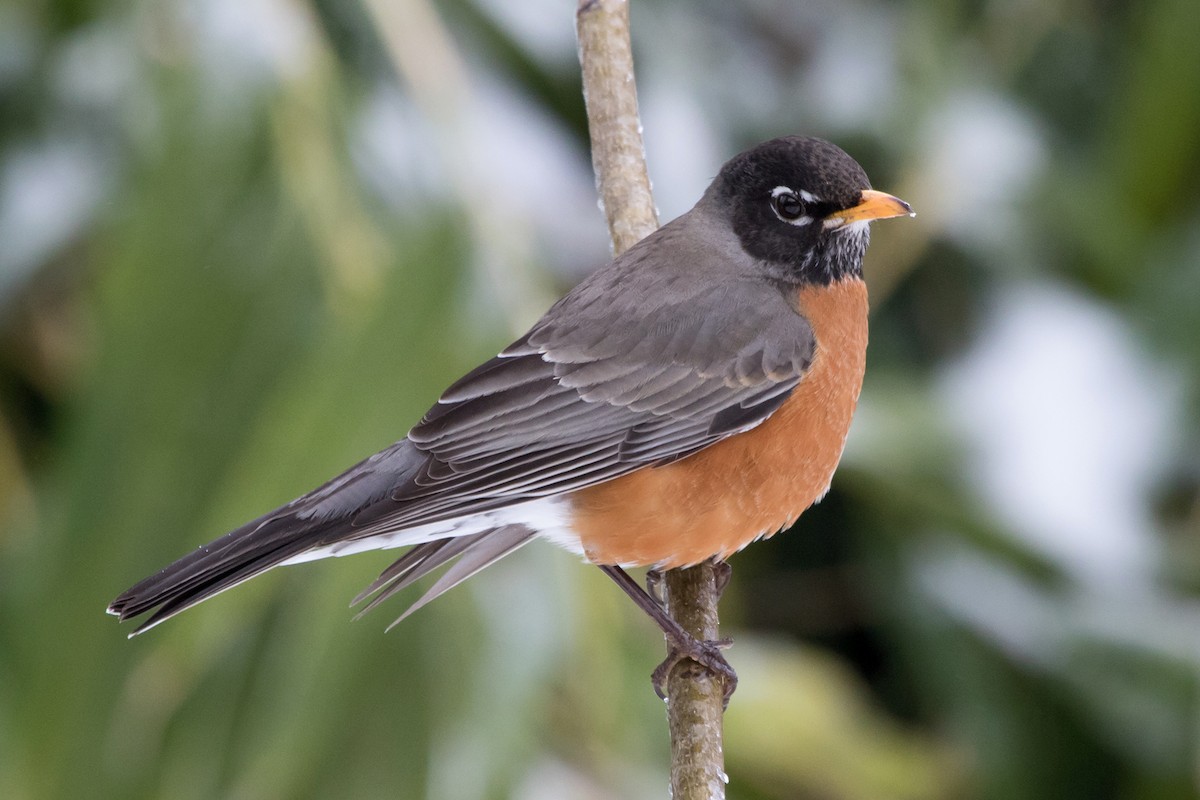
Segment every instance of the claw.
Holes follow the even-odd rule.
[[[700,641],[691,637],[681,641],[668,635],[669,652],[667,657],[651,674],[652,683],[655,691],[660,699],[667,699],[667,686],[670,673],[679,662],[686,660],[690,660],[720,679],[723,687],[723,708],[727,708],[730,699],[738,683],[737,674],[720,652],[732,645],[732,639],[726,638],[715,641]]]
[[[651,677],[656,694],[662,699],[666,698],[667,679],[674,666],[684,660],[691,660],[722,680],[724,706],[726,707],[737,685],[737,674],[720,653],[721,649],[729,647],[733,641],[727,638],[714,641],[699,641],[682,628],[667,612],[661,600],[653,596],[662,576],[653,570],[647,577],[648,591],[644,589],[617,565],[601,565],[601,569],[608,574],[663,631],[668,645],[668,657],[654,671]],[[728,584],[731,571],[725,562],[715,562],[716,588],[720,592]]]

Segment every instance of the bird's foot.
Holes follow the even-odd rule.
[[[714,641],[701,641],[685,633],[680,637],[667,632],[668,656],[652,673],[651,678],[656,694],[662,699],[667,699],[667,684],[671,672],[678,663],[688,660],[720,679],[723,687],[723,707],[727,708],[730,699],[738,683],[737,674],[720,652],[732,645],[732,639],[726,638]]]
[[[600,565],[601,569],[612,578],[663,631],[668,645],[668,658],[652,672],[652,682],[657,695],[665,700],[668,677],[675,665],[687,659],[723,680],[723,703],[726,707],[737,685],[736,673],[721,654],[720,650],[731,646],[732,640],[701,641],[692,636],[669,615],[661,602],[652,595],[662,577],[648,579],[649,592],[644,589],[620,567],[615,565]],[[715,588],[722,591],[728,583],[730,571],[727,564],[718,561],[714,566],[717,580]]]

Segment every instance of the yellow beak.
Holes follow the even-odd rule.
[[[843,227],[852,223],[904,216],[914,217],[915,213],[907,202],[886,193],[868,189],[862,192],[862,201],[857,205],[834,213],[824,218],[824,227],[828,229]]]

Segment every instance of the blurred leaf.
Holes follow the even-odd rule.
[[[809,650],[741,638],[737,646],[738,692],[727,713],[725,729],[729,767],[735,774],[755,776],[749,781],[771,787],[772,796],[828,798],[842,800],[945,798],[962,796],[962,773],[952,753],[935,743],[903,729],[873,706],[865,689],[840,663]]]

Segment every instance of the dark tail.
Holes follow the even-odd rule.
[[[138,634],[223,591],[313,549],[327,547],[339,542],[397,530],[387,521],[387,512],[396,510],[395,489],[420,471],[426,456],[404,441],[362,462],[312,492],[233,531],[177,561],[125,591],[109,605],[108,612],[123,620],[150,614],[129,636]],[[442,566],[453,562],[445,573],[405,615],[532,539],[533,532],[522,526],[508,525],[474,534],[416,544],[380,576],[359,599],[377,593],[367,609]],[[456,526],[448,524],[447,534],[452,536]]]
[[[390,502],[390,494],[419,468],[426,458],[404,439],[385,450],[362,461],[321,486],[282,507],[248,523],[175,562],[124,592],[111,603],[107,610],[122,621],[154,611],[130,636],[136,635],[205,600],[313,548],[372,532],[355,526],[356,515],[373,504]]]
[[[282,509],[251,522],[202,547],[128,589],[109,605],[108,612],[123,621],[156,609],[130,636],[139,634],[194,605],[255,576],[315,546],[328,532],[329,525],[298,519],[295,514]]]

